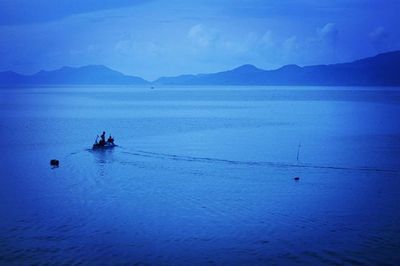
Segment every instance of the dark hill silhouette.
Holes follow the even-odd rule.
[[[12,71],[3,71],[5,72],[0,72],[0,84],[18,84],[24,81],[26,77],[26,76],[16,73]]]
[[[251,65],[246,65],[227,71],[209,74],[189,75],[184,75],[176,77],[162,77],[154,82],[158,84],[179,85],[325,85],[340,86],[344,85],[367,86],[376,86],[380,85],[387,86],[393,86],[400,85],[400,51],[395,51],[382,54],[372,57],[355,61],[350,63],[308,66],[302,67],[295,65],[287,65],[275,70],[263,70]]]
[[[90,65],[76,68],[72,67],[63,67],[59,69],[50,71],[40,71],[33,75],[21,75],[11,71],[3,72],[0,73],[0,83],[7,84],[139,84],[148,84],[149,82],[139,77],[125,75],[102,65]]]

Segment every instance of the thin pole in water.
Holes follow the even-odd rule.
[[[299,158],[300,152],[301,144],[300,142],[298,146],[297,159],[297,164],[299,164]]]

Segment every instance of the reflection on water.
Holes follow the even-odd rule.
[[[103,149],[89,150],[93,155],[94,160],[95,158],[95,162],[98,166],[98,170],[97,175],[98,177],[102,177],[107,176],[107,167],[104,165],[114,163],[113,150],[116,148],[111,148],[113,149]]]
[[[54,88],[6,90],[0,92],[4,100],[0,104],[0,135],[9,140],[0,144],[2,152],[0,188],[0,265],[43,264],[157,264],[180,265],[205,264],[254,265],[277,264],[335,265],[339,264],[396,265],[400,262],[400,212],[398,208],[400,181],[400,127],[398,123],[400,91],[396,89],[318,88],[168,88],[153,90],[103,87],[96,91],[86,88]],[[102,130],[110,131],[120,146],[106,150],[91,150],[92,136]],[[49,159],[60,159],[60,168],[50,169]],[[296,161],[298,142],[302,143],[300,162]],[[296,176],[300,177],[298,183],[292,179]]]

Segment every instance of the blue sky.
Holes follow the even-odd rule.
[[[49,70],[58,68],[64,65],[77,66],[92,64],[103,64],[128,74],[137,75],[151,80],[161,76],[167,76],[188,73],[205,73],[225,70],[249,63],[265,69],[269,69],[292,63],[302,65],[343,62],[373,55],[382,52],[400,49],[400,0],[337,0],[333,1],[301,0],[263,0],[205,0],[201,1],[169,0],[140,1],[128,0],[101,1],[97,0],[57,0],[0,0],[0,71],[13,70],[22,73],[33,73],[43,69]]]

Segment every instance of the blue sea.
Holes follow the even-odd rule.
[[[0,265],[7,265],[318,265],[400,265],[400,88],[382,87],[158,87],[100,86],[39,86],[35,87],[0,87]],[[94,140],[103,130],[114,137],[117,147],[106,150],[91,150]],[[50,166],[50,159],[58,159],[61,165],[56,168]]]

